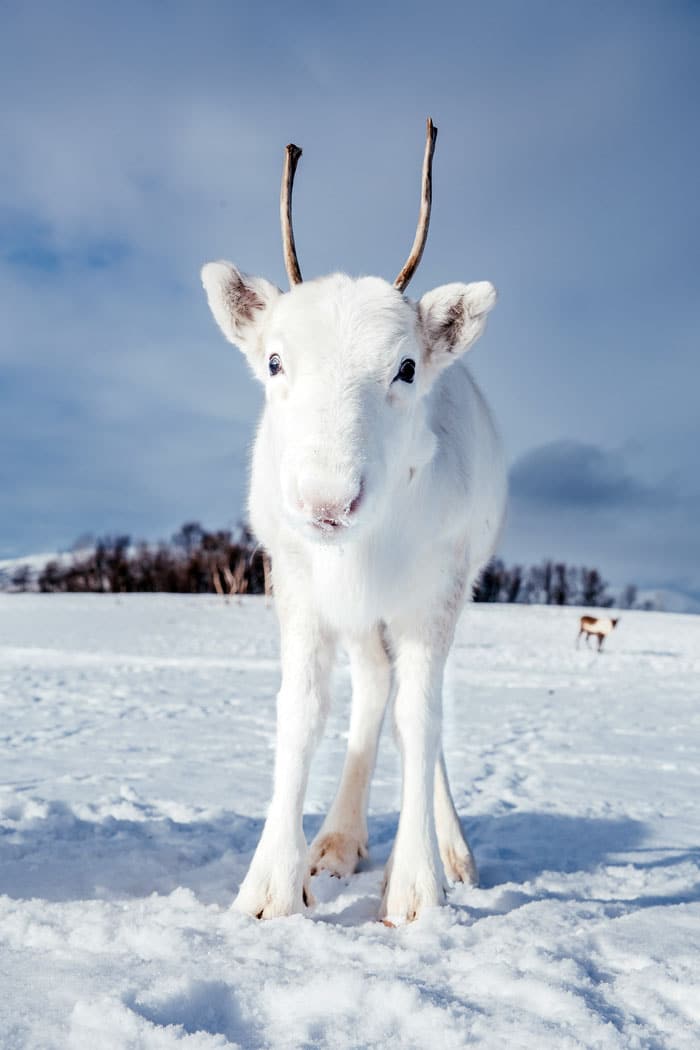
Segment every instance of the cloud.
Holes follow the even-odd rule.
[[[669,505],[676,500],[676,494],[667,482],[651,485],[632,475],[621,452],[571,440],[558,440],[534,449],[518,459],[511,469],[510,479],[512,499],[531,505],[537,505],[544,511],[551,509],[569,509],[585,512],[595,512],[625,508],[638,509]]]
[[[642,449],[611,449],[572,440],[561,440],[540,446],[519,457],[511,469],[509,512],[502,553],[510,560],[531,564],[548,557],[599,568],[617,587],[629,582],[650,588],[668,586],[696,596],[700,590],[700,489],[696,481],[690,486],[677,476],[655,477],[649,473],[649,458]],[[647,472],[642,474],[640,464],[646,464]]]
[[[110,269],[122,263],[130,253],[129,245],[116,235],[98,236],[75,236],[59,239],[49,223],[32,216],[0,211],[0,261],[5,263],[9,268],[21,271],[38,271],[48,275],[69,271],[75,274],[83,270]]]

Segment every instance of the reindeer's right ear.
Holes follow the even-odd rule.
[[[244,274],[229,262],[212,262],[202,268],[201,277],[211,311],[224,336],[232,343],[238,346],[248,358],[252,368],[257,374],[263,349],[261,337],[268,317],[270,308],[282,293],[279,289],[265,279]]]

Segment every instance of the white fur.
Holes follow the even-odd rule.
[[[381,915],[389,921],[404,922],[443,900],[447,878],[475,880],[477,874],[450,795],[441,747],[441,679],[457,618],[478,573],[494,550],[505,509],[505,473],[500,446],[485,402],[459,357],[482,332],[496,293],[488,282],[446,285],[413,304],[383,280],[335,275],[299,285],[285,295],[264,280],[245,276],[229,263],[213,263],[201,273],[212,311],[227,338],[241,347],[267,395],[255,445],[249,503],[252,527],[272,558],[275,597],[281,627],[282,671],[273,798],[262,838],[235,903],[244,911],[265,917],[296,912],[309,900],[308,869],[350,873],[367,846],[366,807],[378,736],[393,677],[396,725],[403,763],[402,808],[396,840],[388,868]],[[337,642],[349,648],[353,682],[353,707],[347,757],[338,794],[307,858],[302,826],[303,800],[311,758],[329,704],[329,673]],[[395,378],[406,357],[417,364],[412,385]],[[270,378],[267,361],[278,353],[285,371]]]

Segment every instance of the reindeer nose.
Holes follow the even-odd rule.
[[[353,486],[343,486],[316,484],[310,479],[299,486],[298,507],[310,523],[320,529],[330,531],[349,526],[362,500],[364,486],[362,480]]]

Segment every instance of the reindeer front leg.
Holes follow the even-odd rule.
[[[277,702],[277,735],[273,797],[259,844],[235,902],[236,909],[260,918],[269,918],[301,912],[313,901],[308,887],[307,846],[302,826],[303,804],[311,759],[322,730],[329,703],[329,679],[333,654],[333,641],[310,607],[302,605],[298,592],[295,602],[278,593],[277,600],[281,631],[282,683]]]
[[[337,876],[350,875],[355,869],[360,857],[367,857],[367,811],[370,783],[375,763],[379,736],[391,683],[391,665],[380,627],[365,636],[352,639],[348,644],[352,678],[352,708],[347,751],[339,789],[320,830],[311,846],[309,860],[311,874],[326,870]]]
[[[390,922],[399,923],[414,920],[424,908],[441,904],[445,898],[446,882],[436,831],[434,799],[436,769],[441,749],[442,687],[445,661],[452,641],[456,619],[462,605],[463,585],[460,581],[452,593],[431,616],[420,616],[390,623],[397,679],[395,718],[403,764],[403,782],[401,812],[396,839],[386,873],[385,888],[380,915]]]

